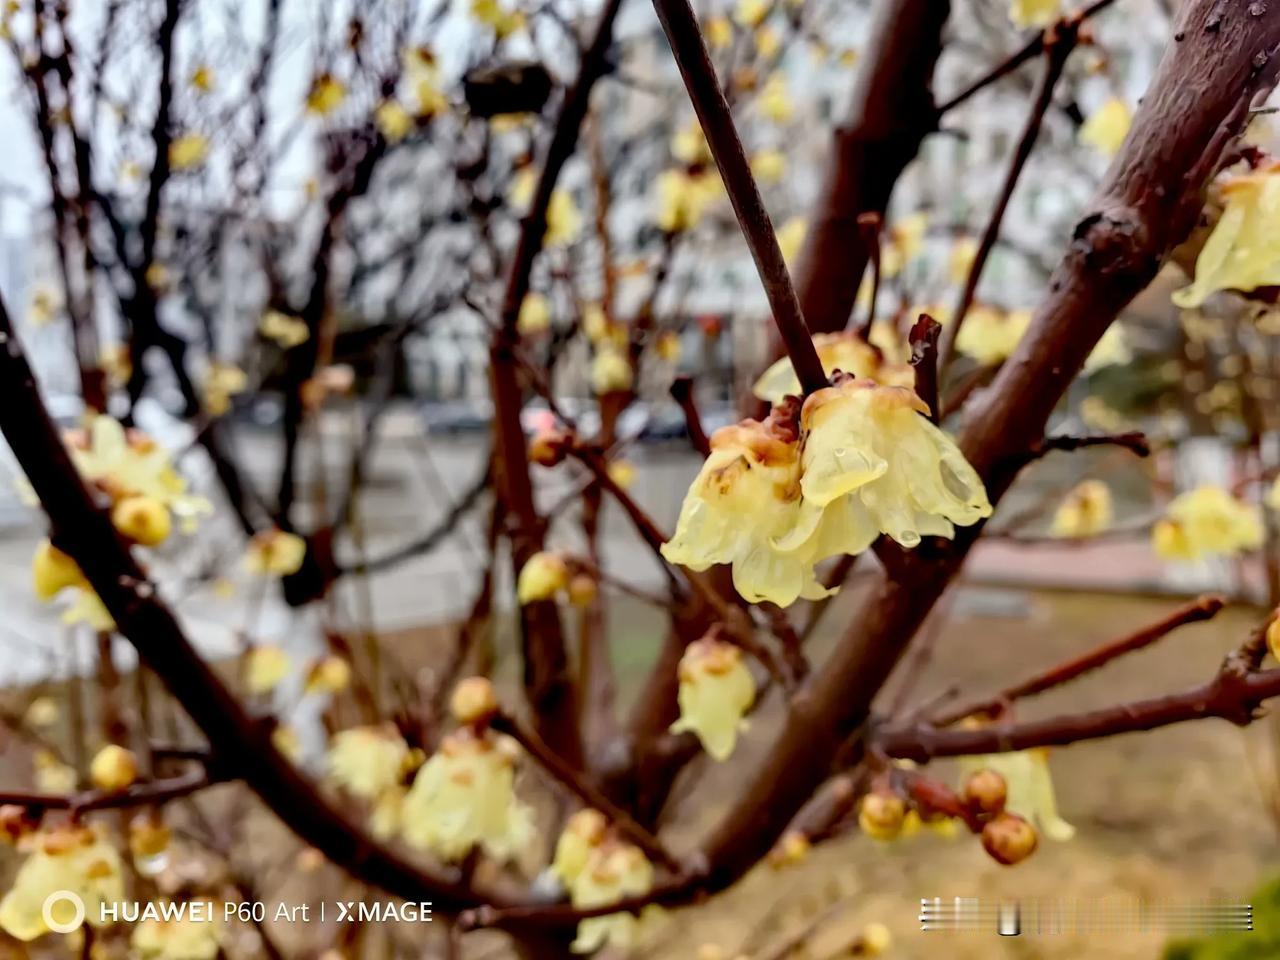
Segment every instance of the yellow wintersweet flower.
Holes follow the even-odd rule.
[[[439,750],[419,770],[404,802],[404,838],[415,847],[425,849],[450,862],[462,859],[474,847],[478,846],[498,861],[510,859],[528,843],[533,833],[532,811],[518,800],[514,791],[514,761],[518,748],[511,739],[490,731],[465,727],[445,736]]]
[[[623,899],[648,893],[653,883],[653,868],[640,849],[628,844],[612,840],[596,847],[570,889],[570,898],[574,908],[585,909],[604,906]],[[637,917],[630,913],[620,912],[580,921],[576,937],[570,948],[574,953],[592,953],[605,946],[625,951],[635,946],[644,917]],[[643,913],[653,912],[651,907]]]
[[[23,715],[23,723],[28,727],[34,729],[42,729],[49,728],[58,722],[61,716],[61,711],[57,703],[52,697],[42,696],[32,700]]]
[[[713,638],[703,638],[689,645],[680,660],[678,698],[680,717],[669,727],[672,733],[693,732],[708,754],[717,761],[727,760],[735,747],[738,733],[746,727],[745,714],[755,700],[756,685],[738,647]]]
[[[786,174],[786,157],[780,150],[765,150],[757,153],[751,158],[751,169],[757,180],[762,183],[771,184],[780,182]]]
[[[306,542],[301,536],[275,528],[254,534],[249,542],[244,559],[245,569],[251,573],[275,576],[286,576],[297,572],[302,566],[306,553]]]
[[[733,38],[733,26],[729,19],[723,16],[714,16],[707,21],[704,28],[708,44],[712,49],[723,50],[731,45]]]
[[[164,919],[148,918],[141,921],[134,929],[130,937],[130,945],[140,960],[213,960],[220,954],[222,931],[222,907],[211,902],[208,907],[200,906],[201,919],[195,919],[190,911]],[[163,918],[164,903],[160,907]]]
[[[1200,306],[1214,292],[1224,290],[1248,292],[1260,287],[1280,284],[1280,235],[1273,229],[1280,216],[1280,164],[1272,164],[1254,171],[1230,178],[1219,187],[1224,210],[1197,258],[1193,284],[1173,293],[1173,302],[1183,308]]]
[[[1117,324],[1112,324],[1102,335],[1086,359],[1083,369],[1086,374],[1107,366],[1128,364],[1133,358],[1122,328]]]
[[[314,77],[306,98],[306,108],[308,113],[321,117],[326,117],[338,109],[346,99],[347,91],[343,83],[327,72]]]
[[[85,906],[85,920],[93,927],[103,926],[102,905],[116,903],[124,899],[125,893],[120,859],[114,848],[92,829],[86,827],[64,826],[42,833],[36,840],[35,848],[19,868],[9,891],[0,902],[0,928],[17,940],[29,942],[49,932],[43,909],[47,898],[58,891],[70,891],[81,899]],[[64,917],[56,904],[51,918],[58,922],[69,922],[73,917],[70,903],[62,903],[60,907],[68,913]]]
[[[209,143],[207,137],[198,133],[191,132],[179,136],[171,141],[168,152],[170,168],[177,172],[195,168],[203,164],[208,155]]]
[[[383,100],[375,109],[374,118],[376,126],[388,143],[395,144],[404,139],[411,131],[414,125],[414,119],[407,109],[397,101],[392,99]]]
[[[633,463],[624,459],[617,459],[609,462],[607,466],[607,473],[610,479],[619,487],[625,490],[633,484],[638,470]]]
[[[998,754],[967,757],[961,761],[962,777],[983,769],[993,770],[1004,778],[1007,790],[1005,810],[1018,815],[1030,822],[1049,838],[1059,842],[1072,839],[1076,829],[1059,815],[1049,764],[1048,748],[1034,748],[1028,750]]]
[[[781,39],[777,31],[763,24],[755,30],[754,36],[757,54],[762,58],[771,59],[777,54],[781,47]]]
[[[83,574],[73,559],[62,551],[53,546],[49,540],[45,538],[38,546],[32,560],[32,577],[35,594],[39,600],[48,601],[66,587],[82,587],[87,584]]]
[[[1062,0],[1011,0],[1009,15],[1015,25],[1021,27],[1046,27],[1057,19],[1060,13]]]
[[[798,598],[817,599],[829,594],[815,579],[812,559],[802,552],[779,552],[774,542],[794,529],[800,510],[800,453],[795,432],[772,416],[763,422],[749,420],[717,430],[710,439],[711,452],[686,494],[673,537],[661,548],[666,560],[700,572],[716,564],[731,564],[734,587],[748,601],[770,600],[785,608]]]
[[[215,83],[213,69],[206,64],[199,64],[193,71],[190,78],[190,85],[198,92],[204,94],[212,92]]]
[[[306,323],[300,319],[278,310],[266,310],[259,323],[259,332],[265,337],[273,341],[286,350],[300,345],[309,339],[310,334]]]
[[[524,26],[524,15],[519,11],[505,10],[497,0],[472,0],[471,13],[476,20],[491,27],[500,41]]]
[[[91,783],[100,790],[111,793],[117,793],[125,790],[137,780],[139,771],[137,758],[130,750],[117,744],[107,744],[92,759],[89,770]]]
[[[758,105],[763,116],[776,123],[784,123],[791,119],[793,112],[793,106],[785,77],[779,73],[774,73],[766,82],[760,94]]]
[[[1126,104],[1120,99],[1113,97],[1108,100],[1090,116],[1080,128],[1079,137],[1081,142],[1096,149],[1109,157],[1117,152],[1127,136],[1132,120],[1131,112]]]
[[[578,810],[568,818],[557,843],[550,869],[567,890],[571,888],[588,862],[593,852],[604,840],[608,824],[607,818],[597,810],[587,808]]]
[[[755,28],[766,18],[771,8],[770,0],[738,0],[734,13],[734,20],[743,27]]]
[[[285,651],[275,645],[256,646],[247,653],[245,668],[246,686],[250,693],[257,695],[269,693],[288,675],[291,665],[291,659]]]
[[[976,259],[979,243],[977,239],[969,236],[961,236],[954,241],[948,257],[948,277],[952,284],[961,285],[965,283]]]
[[[402,783],[410,749],[392,724],[352,728],[336,733],[331,740],[328,756],[328,767],[331,779],[354,796],[372,801]]]
[[[58,759],[56,755],[44,748],[39,748],[33,754],[34,777],[37,789],[43,792],[59,794],[69,793],[76,789],[78,781],[78,774],[74,768]]]
[[[524,297],[517,318],[517,331],[523,336],[532,336],[543,332],[549,329],[551,321],[551,307],[548,298],[543,294],[536,292],[530,292]]]
[[[1228,556],[1259,548],[1265,539],[1260,509],[1238,499],[1221,487],[1202,486],[1177,496],[1169,505],[1165,518],[1159,521],[1153,529],[1153,545],[1157,554],[1166,559],[1193,560],[1208,556]]]
[[[662,172],[657,179],[658,208],[657,225],[666,233],[676,233],[692,229],[699,223],[706,208],[717,195],[713,180],[718,183],[718,174],[713,172],[692,175],[682,170],[671,169]]]
[[[108,381],[112,386],[119,387],[125,386],[133,373],[131,352],[128,344],[118,343],[102,347],[99,357],[99,365],[107,376]]]
[[[87,585],[78,589],[72,603],[62,614],[62,622],[69,625],[83,623],[98,633],[116,630],[115,621],[96,593]]]
[[[955,524],[967,527],[992,514],[982,481],[949,436],[925,418],[927,406],[909,388],[878,385],[872,380],[838,378],[838,385],[815,392],[804,403],[801,420],[804,436],[801,487],[803,498],[795,527],[775,543],[778,549],[809,555],[811,562],[839,554],[856,554],[869,547],[879,534],[886,534],[905,547],[915,547],[924,536],[953,537]]]
[[[593,391],[599,396],[614,392],[624,392],[631,389],[634,381],[634,371],[630,361],[624,352],[611,346],[596,350],[591,369],[591,379]]]
[[[271,735],[271,743],[279,753],[287,759],[296,763],[302,754],[302,741],[295,727],[285,724],[280,724],[275,727]]]
[[[785,261],[788,265],[793,261],[800,251],[807,232],[807,219],[800,216],[794,216],[785,221],[782,226],[778,228],[776,236],[779,247]]]
[[[572,196],[568,191],[558,188],[552,192],[546,212],[546,224],[545,243],[549,246],[564,246],[575,240],[581,231],[582,217]]]
[[[346,660],[338,656],[328,656],[313,665],[308,672],[305,687],[306,693],[325,694],[339,693],[349,687],[351,679],[351,666]]]
[[[985,366],[1000,363],[1012,354],[1031,323],[1032,315],[1030,310],[1002,311],[996,308],[983,305],[974,305],[960,328],[955,344],[958,351]]]
[[[898,275],[909,261],[921,252],[929,224],[928,214],[922,211],[917,211],[893,223],[884,232],[881,254],[881,273],[884,278],[892,278]]]
[[[709,145],[706,140],[704,133],[696,118],[677,131],[671,139],[670,148],[673,157],[680,162],[690,166],[710,163],[712,159]]]
[[[119,499],[111,509],[111,519],[117,531],[134,543],[144,546],[156,546],[168,539],[172,530],[172,519],[170,513],[157,498],[146,496],[126,496]]]
[[[1113,502],[1109,487],[1102,481],[1091,479],[1082,482],[1069,492],[1054,514],[1052,532],[1054,536],[1066,538],[1087,538],[1095,536],[1109,529],[1113,521]]]
[[[244,371],[234,364],[213,361],[209,364],[202,387],[204,405],[209,415],[216,417],[225,415],[231,409],[231,397],[242,392],[247,388],[248,378]]]
[[[583,305],[581,313],[581,327],[584,334],[592,344],[601,349],[627,350],[630,339],[628,329],[623,324],[612,322],[601,304],[593,302]]]
[[[42,284],[36,286],[32,292],[27,313],[27,321],[31,326],[40,327],[48,325],[57,317],[61,307],[61,297],[50,287]]]
[[[867,344],[854,330],[835,333],[820,333],[812,339],[825,373],[829,378],[838,370],[855,377],[871,379],[888,385],[909,386],[914,382],[914,371],[907,365],[885,363],[882,352]],[[778,403],[785,395],[799,395],[803,392],[789,357],[785,357],[772,364],[753,385],[754,396],[771,403]]]
[[[518,602],[522,605],[551,599],[568,584],[569,576],[568,564],[560,554],[546,551],[541,551],[534,554],[523,566],[517,578],[517,592]]]
[[[654,342],[654,350],[657,356],[665,362],[674,364],[680,361],[682,353],[682,346],[679,334],[671,330],[660,332]]]

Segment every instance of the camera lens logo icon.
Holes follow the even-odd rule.
[[[78,894],[68,889],[52,892],[45,900],[42,906],[42,918],[47,928],[52,932],[60,934],[70,933],[80,928],[86,917],[86,910],[84,902]]]

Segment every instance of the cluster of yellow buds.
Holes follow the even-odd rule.
[[[1152,532],[1154,552],[1166,560],[1194,560],[1209,556],[1230,556],[1259,548],[1265,537],[1261,512],[1256,506],[1242,501],[1223,488],[1211,486],[1203,486],[1179,495],[1168,506],[1165,517],[1155,524]]]
[[[524,564],[517,578],[517,598],[520,605],[551,600],[562,594],[576,607],[585,607],[594,601],[598,591],[597,578],[578,561],[559,551],[541,551],[536,553]]]
[[[403,804],[403,836],[411,845],[431,851],[446,861],[458,861],[478,846],[495,859],[508,860],[527,844],[533,833],[532,810],[517,799],[514,789],[515,764],[520,749],[512,739],[491,729],[487,724],[497,710],[497,702],[488,680],[475,676],[459,683],[451,700],[451,711],[461,726],[443,739],[439,749],[418,771]]]
[[[1055,537],[1082,539],[1095,536],[1109,529],[1113,521],[1113,504],[1110,489],[1104,482],[1094,479],[1082,481],[1070,491],[1056,510],[1053,518],[1052,532]]]
[[[837,371],[859,378],[869,379],[885,385],[909,387],[914,381],[914,373],[910,365],[887,362],[882,350],[868,343],[854,330],[835,333],[821,333],[813,336],[813,343],[826,375],[830,377]],[[753,395],[770,403],[779,403],[785,396],[802,394],[802,389],[789,357],[784,357],[769,367],[753,385]]]
[[[688,646],[680,659],[678,701],[681,716],[670,727],[672,733],[691,732],[695,734],[708,754],[717,761],[727,760],[732,753],[740,731],[746,728],[745,714],[755,700],[756,684],[738,647],[712,637],[704,637]]]
[[[34,940],[50,931],[43,907],[50,896],[61,891],[69,891],[78,896],[85,906],[84,919],[92,926],[103,926],[102,904],[115,904],[124,899],[123,871],[120,859],[113,846],[91,826],[62,825],[42,832],[32,838],[31,851],[20,867],[7,894],[0,901],[0,930],[25,943]],[[71,911],[71,903],[55,903],[51,918],[58,922],[64,922],[57,907]]]

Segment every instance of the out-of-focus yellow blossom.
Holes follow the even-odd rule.
[[[808,857],[812,847],[811,841],[803,831],[795,829],[789,829],[782,835],[769,852],[766,858],[768,865],[775,870],[779,870],[797,865],[805,861]]]
[[[550,868],[566,889],[571,889],[588,862],[592,853],[604,840],[608,824],[607,818],[595,809],[580,809],[569,817],[558,840]]]
[[[282,724],[275,727],[271,736],[271,741],[276,750],[284,757],[292,762],[297,762],[302,754],[302,746],[301,739],[297,731],[293,726]]]
[[[448,102],[435,77],[420,76],[414,81],[413,88],[416,105],[416,115],[420,118],[429,118],[442,113],[448,108]],[[494,117],[492,125],[496,128],[499,117]]]
[[[123,387],[131,377],[133,368],[131,354],[128,344],[122,343],[107,345],[101,351],[99,357],[99,365],[106,375],[109,383],[116,387]]]
[[[1127,136],[1132,120],[1131,112],[1128,107],[1122,100],[1113,97],[1108,100],[1090,116],[1080,128],[1079,137],[1081,142],[1094,148],[1105,155],[1112,156],[1117,152]]]
[[[471,13],[476,20],[491,27],[499,40],[503,39],[522,28],[525,22],[523,14],[519,11],[505,9],[498,0],[472,0]]]
[[[682,353],[682,346],[679,334],[674,331],[668,330],[660,333],[654,341],[654,349],[657,356],[665,362],[674,364],[680,361]]]
[[[393,725],[384,725],[356,727],[336,733],[331,740],[327,761],[330,777],[338,785],[353,795],[363,799],[372,800],[402,783],[410,749]]]
[[[699,223],[707,207],[719,196],[720,182],[718,174],[713,171],[693,175],[681,170],[672,169],[661,172],[657,179],[658,214],[657,221],[659,228],[668,233],[676,233],[692,229]]]
[[[611,347],[606,347],[596,350],[591,369],[591,379],[593,390],[598,396],[613,392],[624,392],[631,389],[634,381],[634,372],[631,362],[622,351]]]
[[[33,766],[35,782],[39,791],[59,794],[72,792],[77,787],[78,775],[74,768],[58,759],[56,755],[43,747],[33,752]]]
[[[546,212],[546,224],[545,243],[549,246],[564,246],[576,239],[581,230],[582,218],[571,193],[563,189],[557,189],[552,192]]]
[[[1052,525],[1053,536],[1067,538],[1087,538],[1095,536],[1109,529],[1113,521],[1113,502],[1110,488],[1102,481],[1091,479],[1082,482],[1070,491],[1055,512]]]
[[[1259,548],[1265,540],[1261,514],[1257,507],[1240,500],[1221,487],[1202,486],[1177,496],[1169,505],[1165,518],[1157,522],[1153,530],[1153,547],[1160,557],[1172,560],[1192,560],[1207,556],[1228,556]]]
[[[478,731],[466,726],[446,736],[439,749],[419,770],[405,800],[403,836],[411,845],[430,851],[448,862],[460,860],[476,845],[497,860],[508,860],[529,842],[533,833],[532,811],[518,800],[514,791],[514,762],[518,750],[513,741],[490,730]]]
[[[757,153],[751,159],[751,169],[757,180],[762,183],[771,184],[780,182],[786,174],[786,156],[779,150],[765,150]]]
[[[400,142],[412,131],[414,124],[414,118],[406,108],[393,98],[382,101],[375,109],[374,114],[375,125],[388,143],[395,144]]]
[[[35,594],[39,600],[48,601],[66,587],[82,587],[87,584],[83,574],[72,558],[52,545],[50,541],[46,539],[39,544],[32,560],[32,578]]]
[[[788,219],[777,231],[777,241],[785,263],[790,264],[800,252],[803,243],[807,232],[807,219],[800,216],[795,216]]]
[[[167,267],[162,263],[157,261],[148,265],[144,275],[147,286],[158,293],[165,291],[170,287],[171,275]]]
[[[158,499],[146,496],[126,496],[117,501],[111,511],[112,522],[117,531],[135,543],[144,546],[155,546],[167,540],[172,530],[172,519],[170,513]]]
[[[872,375],[878,382],[888,382],[892,385],[911,386],[915,378],[908,375],[912,349],[907,337],[899,330],[895,322],[889,319],[882,318],[873,321],[868,338],[869,343],[880,351],[883,368],[898,368],[897,379],[888,379],[886,374]],[[940,323],[945,324],[944,314],[934,313],[929,309],[925,310]],[[914,309],[910,315],[919,315]]]
[[[666,560],[700,572],[716,564],[731,564],[734,587],[748,601],[770,600],[785,608],[799,598],[818,599],[829,594],[814,577],[812,558],[798,551],[780,552],[774,542],[793,531],[800,511],[800,462],[797,436],[771,417],[763,422],[749,420],[717,430],[710,439],[710,453],[684,499],[674,535],[661,549]]]
[[[733,27],[731,21],[725,16],[715,16],[708,19],[704,26],[705,34],[709,45],[712,49],[721,50],[728,48],[733,41]]]
[[[857,950],[864,956],[878,956],[883,954],[892,946],[892,935],[888,927],[881,923],[873,922],[866,925],[859,938]]]
[[[303,564],[306,553],[306,542],[301,536],[275,528],[256,533],[249,542],[244,559],[245,569],[251,573],[273,576],[286,576],[297,572]]]
[[[533,336],[544,332],[549,329],[551,322],[551,307],[548,298],[543,294],[536,292],[529,292],[523,299],[517,318],[517,330],[523,336]]]
[[[738,0],[733,16],[735,21],[742,26],[748,28],[754,28],[761,24],[768,15],[771,8],[771,0]]]
[[[328,116],[338,109],[346,99],[347,93],[345,85],[329,73],[322,73],[314,77],[306,98],[306,108],[308,113],[320,117]]]
[[[138,814],[129,822],[129,849],[135,869],[143,876],[152,877],[163,871],[169,864],[168,853],[172,838],[172,832],[158,812],[152,811]]]
[[[1011,0],[1009,15],[1015,25],[1021,27],[1046,27],[1057,19],[1060,14],[1062,0]]]
[[[814,335],[813,342],[825,373],[829,378],[838,370],[855,377],[871,379],[888,385],[909,386],[914,382],[914,373],[910,366],[885,363],[880,351],[869,345],[854,331],[834,332]],[[753,386],[755,396],[771,403],[778,403],[785,395],[800,395],[803,391],[789,358],[784,357],[773,364],[763,373]]]
[[[814,561],[840,554],[856,554],[867,548],[883,532],[908,549],[917,545],[924,536],[953,537],[955,524],[967,527],[992,514],[982,481],[950,437],[927,419],[928,407],[909,388],[877,385],[874,381],[845,378],[835,386],[818,391],[805,400],[801,422],[805,437],[802,461],[801,506],[795,526],[776,543],[777,549],[806,554]]]
[[[608,477],[619,487],[625,490],[633,484],[638,470],[633,463],[624,459],[616,459],[609,462],[607,469]]]
[[[450,713],[458,723],[476,726],[487,724],[499,711],[500,707],[491,681],[485,676],[473,675],[460,680],[454,687],[451,693],[449,704]]]
[[[961,763],[962,777],[983,769],[993,770],[1004,778],[1007,790],[1005,811],[1019,815],[1035,826],[1048,838],[1060,842],[1072,839],[1076,829],[1059,815],[1049,763],[1049,751],[1045,748],[1034,748],[1028,750],[963,758]]]
[[[678,161],[689,166],[707,164],[712,161],[712,155],[704,133],[696,118],[678,130],[672,137],[670,144],[671,155]]]
[[[394,787],[385,791],[374,800],[369,821],[369,829],[375,838],[385,842],[392,840],[404,827],[404,803],[408,790],[403,787]]]
[[[977,239],[969,236],[957,237],[953,243],[948,258],[948,277],[953,284],[960,285],[965,283],[976,259],[979,244]]]
[[[864,834],[874,839],[885,842],[897,839],[902,833],[906,818],[906,808],[902,799],[895,793],[885,790],[874,790],[863,796],[859,809],[859,827]]]
[[[547,551],[541,551],[534,554],[523,566],[517,578],[517,595],[520,605],[552,599],[556,594],[567,586],[569,577],[569,568],[565,560],[560,554]]]
[[[1111,324],[1103,334],[1086,359],[1083,369],[1085,373],[1090,373],[1107,366],[1128,364],[1133,358],[1122,328],[1116,324]]]
[[[247,653],[245,668],[246,686],[250,693],[257,695],[269,693],[288,675],[291,665],[291,659],[285,651],[275,645],[256,646]]]
[[[206,907],[200,907],[200,919],[194,919],[190,911],[166,919],[148,918],[141,921],[134,929],[130,937],[130,944],[140,960],[213,960],[219,955],[222,935],[221,906],[211,903]],[[165,907],[162,903],[159,908],[163,917]]]
[[[19,868],[9,891],[0,902],[0,928],[17,940],[29,942],[49,932],[43,909],[47,898],[58,891],[70,891],[81,899],[85,906],[85,920],[93,927],[103,926],[102,905],[123,901],[125,893],[120,859],[112,845],[88,827],[65,826],[44,832],[36,839],[34,849]],[[61,903],[52,912],[55,922],[70,922],[73,918],[70,903]]]
[[[898,275],[909,261],[921,252],[929,224],[928,214],[920,210],[892,223],[884,233],[881,254],[881,273],[884,278],[892,278]]]
[[[763,116],[776,123],[784,123],[790,120],[793,114],[793,105],[786,79],[781,73],[774,73],[766,82],[759,96],[758,105]]]
[[[183,171],[193,169],[203,164],[207,157],[209,148],[208,138],[199,133],[191,132],[179,136],[172,140],[169,146],[169,163],[172,170],[177,171]]]
[[[1028,310],[1003,311],[986,305],[974,305],[960,328],[955,345],[958,351],[984,365],[992,365],[1002,362],[1012,354],[1031,323],[1032,313]]]
[[[214,88],[215,82],[213,69],[206,64],[199,64],[193,71],[190,78],[190,85],[198,92],[204,94],[210,93]]]
[[[52,697],[40,696],[31,701],[23,715],[23,722],[28,728],[37,729],[42,729],[51,727],[58,722],[61,716],[61,711],[57,703]]]
[[[47,326],[57,317],[61,307],[61,299],[53,289],[44,285],[37,285],[32,292],[27,312],[27,322],[31,325],[37,327]]]
[[[708,754],[717,761],[727,760],[732,753],[739,733],[746,726],[745,715],[755,699],[755,681],[745,663],[740,648],[713,638],[703,638],[689,645],[680,660],[678,701],[681,715],[670,727],[672,733],[693,732]]]
[[[351,681],[351,668],[349,663],[341,657],[331,655],[314,664],[308,672],[305,684],[306,693],[323,694],[336,694],[348,688]]]
[[[83,623],[95,631],[100,632],[114,631],[116,627],[115,621],[98,596],[90,587],[84,586],[76,592],[73,602],[62,614],[62,622],[71,625]]]
[[[599,347],[611,346],[620,349],[625,348],[630,340],[625,327],[610,321],[602,305],[595,302],[590,302],[583,305],[581,313],[581,327],[584,334],[591,343]]]
[[[306,323],[300,319],[275,309],[264,312],[259,324],[259,332],[265,337],[275,342],[284,349],[291,349],[307,341],[310,335]]]
[[[755,30],[754,36],[757,52],[760,57],[766,59],[772,59],[781,48],[781,40],[778,31],[763,25]]]
[[[111,793],[117,793],[129,788],[137,779],[139,770],[137,758],[130,750],[117,744],[107,744],[92,758],[89,771],[91,783],[100,790]]]
[[[515,171],[507,193],[508,202],[514,207],[522,211],[527,210],[532,201],[536,187],[538,176],[532,165],[526,164]]]
[[[1175,304],[1184,308],[1200,306],[1215,291],[1228,290],[1248,292],[1260,287],[1280,284],[1280,236],[1273,227],[1280,218],[1280,163],[1273,163],[1251,172],[1232,177],[1219,186],[1223,211],[1197,258],[1193,283],[1171,295]]]
[[[575,908],[586,909],[603,906],[623,899],[648,893],[653,884],[653,868],[640,850],[632,845],[612,840],[596,847],[569,890],[571,902]],[[625,951],[635,946],[642,924],[651,908],[638,917],[630,913],[622,912],[580,921],[576,937],[570,948],[574,953],[592,953],[604,946]]]
[[[209,415],[216,417],[223,416],[230,410],[232,397],[244,391],[248,383],[248,378],[244,371],[234,364],[213,361],[209,365],[202,385],[204,406]]]

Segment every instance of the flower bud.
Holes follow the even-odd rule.
[[[528,442],[527,454],[530,461],[549,468],[558,465],[565,457],[571,438],[562,430],[551,428],[539,430]]]
[[[498,704],[491,682],[486,678],[479,676],[472,676],[462,680],[455,685],[450,702],[450,709],[457,722],[464,724],[477,724],[489,720],[498,710]]]
[[[32,562],[32,570],[34,589],[38,598],[46,601],[51,599],[64,588],[85,584],[85,578],[73,559],[52,545],[50,541],[44,540],[38,547]]]
[[[1016,864],[1031,855],[1036,849],[1038,842],[1037,833],[1030,823],[1018,815],[1006,812],[1002,812],[984,826],[981,835],[983,847],[991,857],[1001,864],[1008,865]]]
[[[985,768],[968,775],[962,787],[962,799],[966,809],[973,816],[985,820],[1003,811],[1007,798],[1007,785],[1003,776],[995,770]]]
[[[114,744],[109,744],[101,749],[90,763],[90,778],[95,787],[105,792],[116,793],[125,790],[136,781],[138,774],[138,762],[133,752],[124,747]]]
[[[159,816],[153,813],[140,813],[131,820],[129,827],[129,837],[130,851],[135,858],[144,859],[158,856],[168,849],[171,839],[171,831]]]
[[[570,580],[568,587],[568,597],[571,604],[576,607],[582,608],[591,604],[597,596],[598,588],[596,580],[588,574],[579,573]]]
[[[523,566],[517,579],[517,590],[518,600],[521,605],[552,599],[558,591],[566,587],[570,578],[567,564],[563,557],[556,553],[545,551],[540,551],[532,556]]]
[[[866,926],[854,946],[854,954],[860,956],[879,956],[888,950],[892,943],[892,936],[889,930],[884,924],[873,922]]]
[[[808,838],[802,831],[792,829],[785,832],[768,854],[767,860],[770,866],[776,869],[780,869],[798,864],[805,860],[811,848],[811,844]]]
[[[118,501],[114,506],[111,513],[113,525],[125,537],[142,546],[155,546],[166,540],[172,531],[172,521],[168,509],[156,498],[144,496],[127,496]]]
[[[892,792],[885,790],[877,790],[867,794],[862,800],[859,816],[859,825],[863,832],[875,839],[887,841],[896,839],[902,830],[906,812],[902,799]]]

